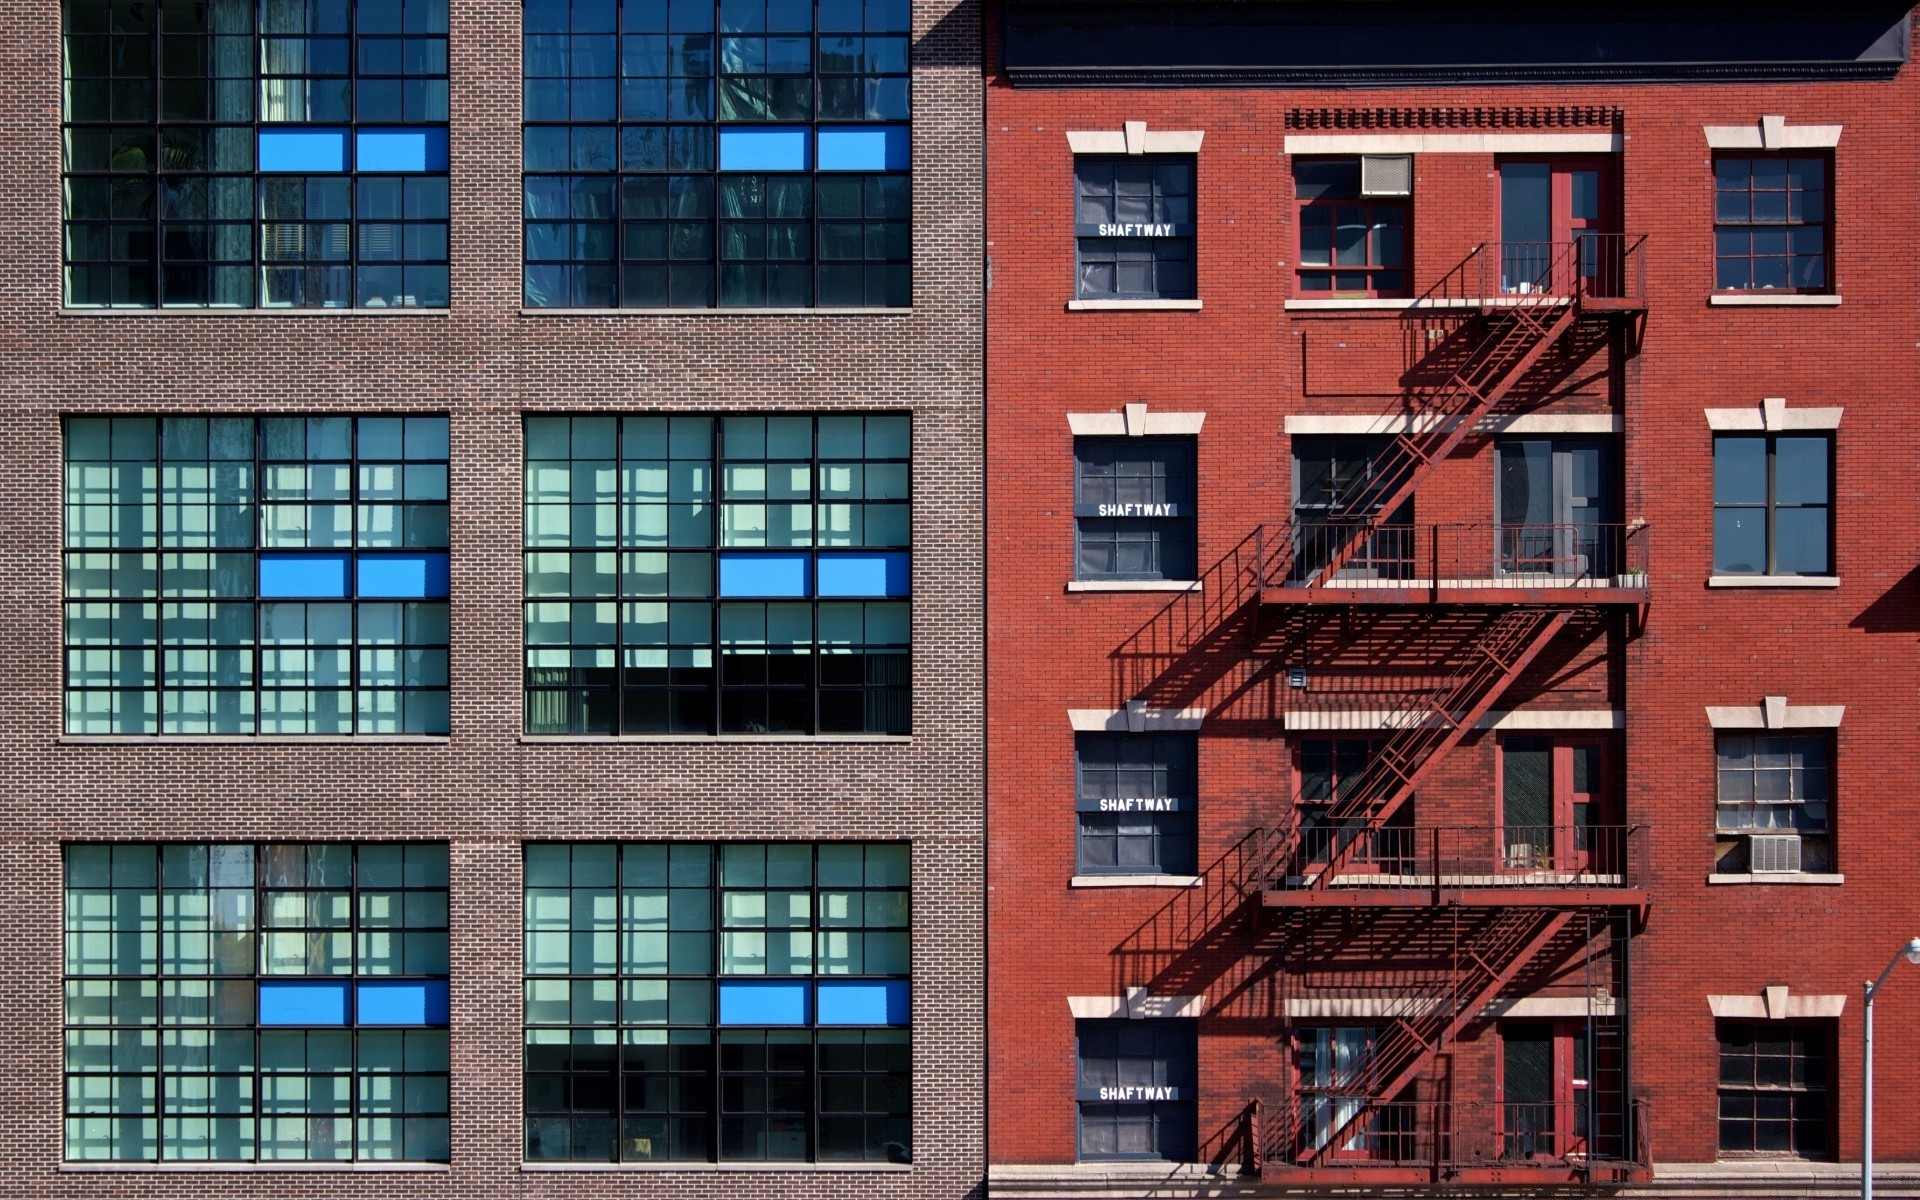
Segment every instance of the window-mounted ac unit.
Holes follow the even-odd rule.
[[[1412,156],[1364,156],[1360,158],[1361,170],[1361,195],[1369,197],[1403,197],[1411,195],[1412,181]]]
[[[1798,835],[1755,835],[1750,837],[1750,871],[1755,874],[1770,873],[1798,873],[1801,869],[1802,838]]]

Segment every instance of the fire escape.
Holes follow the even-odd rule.
[[[1553,349],[1584,328],[1633,346],[1644,311],[1640,242],[1616,235],[1586,235],[1564,245],[1485,244],[1415,306],[1465,313],[1470,334],[1449,378],[1397,414],[1402,431],[1375,461],[1370,478],[1312,523],[1260,531],[1254,553],[1257,612],[1316,611],[1333,620],[1353,606],[1416,606],[1429,621],[1461,630],[1447,668],[1405,708],[1389,715],[1366,765],[1322,812],[1261,832],[1253,881],[1263,910],[1307,945],[1317,922],[1334,931],[1389,930],[1373,952],[1398,998],[1370,1009],[1373,1032],[1362,1066],[1259,1121],[1264,1175],[1288,1183],[1606,1184],[1645,1176],[1640,1113],[1627,1097],[1624,1034],[1625,943],[1644,914],[1645,830],[1629,825],[1529,829],[1424,825],[1404,820],[1417,789],[1571,624],[1637,627],[1648,597],[1645,529],[1626,525],[1413,525],[1400,519],[1432,471],[1508,399]],[[1455,1039],[1529,984],[1579,961],[1589,1016],[1589,1109],[1576,1121],[1492,1100],[1455,1100],[1450,1057]],[[1412,956],[1424,972],[1396,976],[1393,962]]]

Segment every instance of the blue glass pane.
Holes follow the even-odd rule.
[[[446,598],[449,594],[449,555],[442,553],[392,555],[362,555],[358,563],[358,594],[364,598]]]
[[[297,553],[293,554],[261,554],[259,561],[259,596],[264,598],[340,599],[348,596],[348,555],[344,553]]]
[[[435,172],[448,170],[448,134],[445,128],[430,129],[380,130],[361,130],[356,135],[356,170],[363,172]]]
[[[810,169],[807,130],[800,128],[760,128],[731,127],[719,129],[720,171],[802,171]]]
[[[359,1025],[445,1026],[449,1024],[449,984],[445,981],[381,981],[358,983],[356,999],[356,1020]]]
[[[809,1023],[809,985],[801,981],[729,981],[719,983],[719,1024],[725,1026],[756,1026],[805,1025]]]
[[[818,984],[818,1024],[823,1025],[907,1025],[910,1020],[910,984],[903,980],[889,981],[848,981],[822,982]]]
[[[803,553],[731,553],[721,555],[719,595],[731,598],[804,598],[810,594],[808,556]]]
[[[903,125],[848,128],[824,128],[819,131],[819,171],[867,171],[906,170],[910,165],[910,144],[909,127]]]
[[[346,131],[342,129],[262,129],[258,136],[258,168],[261,172],[324,173],[346,171]]]
[[[910,595],[910,555],[905,552],[850,554],[820,554],[818,568],[818,594],[822,597],[905,597]]]
[[[264,1026],[343,1026],[347,1024],[347,983],[343,981],[311,982],[283,982],[263,981],[259,986],[259,1025]]]

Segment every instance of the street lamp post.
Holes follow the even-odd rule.
[[[1877,980],[1864,983],[1863,1030],[1863,1096],[1861,1174],[1861,1200],[1873,1200],[1873,1005],[1876,997],[1902,958],[1916,965],[1920,965],[1920,937],[1912,939],[1894,955]]]

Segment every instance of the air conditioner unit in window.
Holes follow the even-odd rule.
[[[1768,873],[1798,873],[1801,869],[1802,838],[1798,835],[1755,835],[1750,837],[1750,872],[1755,874]]]
[[[1362,156],[1361,161],[1361,195],[1369,197],[1399,197],[1410,196],[1412,183],[1412,156]]]

